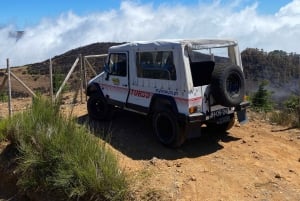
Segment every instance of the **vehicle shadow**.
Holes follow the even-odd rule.
[[[223,142],[228,143],[232,141],[240,140],[240,138],[236,138],[229,135],[229,133],[211,133],[209,134],[204,131],[200,137],[189,139],[179,148],[175,149],[169,148],[161,144],[153,133],[151,122],[148,118],[142,115],[126,111],[116,111],[114,117],[111,121],[95,121],[89,119],[88,115],[85,115],[78,118],[78,123],[87,125],[93,134],[109,143],[113,147],[134,160],[148,160],[154,157],[162,159],[171,160],[188,157],[189,158],[193,158],[210,154],[222,149],[224,147],[218,142]]]

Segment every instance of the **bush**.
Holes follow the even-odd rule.
[[[252,105],[255,110],[259,111],[268,112],[272,110],[273,108],[273,101],[272,103],[271,97],[272,93],[264,88],[268,85],[268,83],[267,81],[263,81],[259,86],[259,87],[258,91],[254,93],[251,99]]]
[[[53,76],[53,93],[57,93],[62,84],[64,80],[65,79],[64,74],[60,73],[54,73]],[[69,86],[66,84],[62,90],[64,92],[69,90]]]
[[[8,100],[8,96],[5,92],[1,92],[0,90],[0,102],[7,102]]]
[[[270,117],[270,120],[275,123],[286,126],[297,127],[299,128],[300,126],[300,104],[299,97],[297,96],[291,96],[288,100],[284,102],[284,107],[282,110],[275,112],[272,113]]]
[[[0,142],[4,140],[5,140],[5,136],[4,132],[6,127],[6,122],[8,121],[4,120],[3,121],[0,117]]]
[[[33,102],[32,108],[23,113],[17,114],[8,121],[4,121],[1,125],[0,130],[12,143],[16,145],[19,151],[18,171],[20,174],[18,181],[18,185],[26,191],[51,192],[53,191],[64,196],[68,199],[105,200],[123,200],[128,188],[125,176],[119,168],[117,159],[106,145],[90,134],[87,128],[77,125],[74,120],[67,120],[59,114],[59,104],[52,104],[50,100],[39,98],[35,98]]]

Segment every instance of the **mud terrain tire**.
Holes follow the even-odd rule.
[[[233,107],[237,106],[243,101],[245,92],[245,79],[243,73],[239,67],[234,65],[230,65],[226,64],[229,66],[219,65],[215,66],[215,68],[212,75],[212,81],[211,86],[212,94],[214,98],[217,102],[219,104],[228,107]]]
[[[167,110],[162,110],[164,111],[156,111],[153,116],[153,126],[154,132],[157,136],[160,142],[165,145],[169,147],[175,148],[180,146],[184,143],[185,139],[185,133],[183,128],[179,124],[175,116],[171,111]]]
[[[91,119],[96,120],[108,120],[110,116],[111,112],[111,106],[107,103],[105,99],[100,96],[93,95],[88,99],[87,106],[88,114]]]

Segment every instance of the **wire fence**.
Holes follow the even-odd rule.
[[[59,98],[63,104],[73,107],[77,104],[84,104],[86,100],[85,91],[89,79],[101,71],[106,55],[95,55],[83,56],[79,54],[53,58],[43,62],[20,67],[11,67],[9,58],[7,60],[5,66],[1,64],[0,75],[0,118],[7,116],[11,116],[13,113],[22,111],[30,107],[32,97],[37,96],[37,94],[51,97],[54,102]]]

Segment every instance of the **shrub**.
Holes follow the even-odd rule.
[[[4,92],[0,91],[0,102],[7,102],[8,100],[8,95]]]
[[[286,108],[292,112],[297,112],[297,109],[298,111],[300,105],[300,101],[299,96],[296,96],[294,95],[290,97],[289,98],[287,101],[286,100],[284,104]]]
[[[19,151],[18,171],[20,174],[18,181],[18,185],[26,191],[55,192],[64,196],[68,199],[109,200],[123,200],[127,190],[127,184],[124,174],[119,168],[117,159],[108,147],[106,147],[104,142],[99,142],[99,139],[90,134],[87,128],[77,125],[74,120],[64,118],[59,112],[59,104],[52,104],[50,100],[39,98],[33,99],[32,108],[23,113],[17,114],[0,127],[0,133],[5,132],[6,137],[12,141],[17,147]]]
[[[4,140],[5,138],[5,134],[4,134],[6,129],[5,129],[7,125],[6,126],[7,120],[2,120],[0,117],[0,142]]]
[[[62,84],[64,80],[65,79],[64,74],[60,73],[54,73],[53,76],[53,92],[56,93],[57,93]],[[64,92],[69,90],[69,87],[67,83],[62,90]]]
[[[270,120],[275,123],[282,125],[294,127],[300,127],[300,106],[299,97],[297,96],[291,96],[288,100],[284,102],[284,108],[279,111],[271,113]]]
[[[271,97],[272,93],[264,88],[268,85],[268,83],[267,81],[263,81],[259,86],[259,87],[258,91],[254,93],[251,99],[252,105],[255,110],[257,110],[265,112],[271,111],[273,108],[273,103],[271,99]]]

